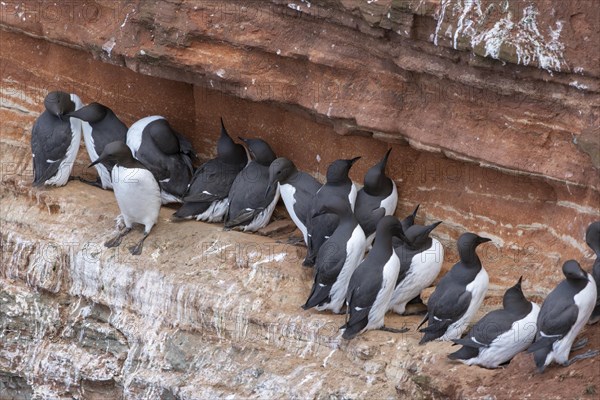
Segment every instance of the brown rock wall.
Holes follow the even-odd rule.
[[[600,201],[598,192],[578,187],[570,187],[528,176],[507,173],[448,158],[441,154],[417,150],[405,144],[391,144],[393,149],[388,168],[389,175],[394,177],[400,192],[400,198],[397,215],[406,215],[418,202],[422,205],[421,220],[444,220],[435,233],[447,244],[448,268],[455,260],[455,240],[463,231],[472,230],[493,238],[498,245],[483,249],[486,265],[493,269],[491,280],[504,286],[517,279],[521,274],[533,280],[541,293],[561,277],[548,271],[558,271],[564,261],[571,258],[581,259],[592,255],[583,240],[588,224],[600,216],[597,205]],[[197,104],[198,121],[205,121],[211,142],[209,149],[213,150],[218,131],[218,116],[225,116],[230,133],[250,132],[268,140],[278,154],[292,158],[300,168],[316,176],[324,173],[329,162],[337,158],[350,158],[360,154],[363,158],[352,168],[351,177],[360,184],[366,170],[377,161],[390,145],[367,137],[336,135],[330,128],[303,118],[284,108],[273,109],[273,104],[257,103],[226,96],[219,92],[196,88],[195,97],[204,99],[206,103]]]
[[[445,0],[388,2],[330,1],[313,5],[308,2],[291,3],[274,0],[270,3],[255,1],[195,1],[106,3],[74,2],[64,8],[49,2],[4,2],[2,23],[3,27],[88,51],[104,61],[126,66],[138,72],[183,81],[255,101],[270,101],[305,111],[317,120],[332,122],[337,132],[371,135],[381,140],[407,140],[416,148],[441,151],[451,158],[470,160],[492,168],[505,169],[598,190],[598,175],[590,167],[590,157],[575,146],[574,140],[584,129],[598,124],[599,97],[598,64],[598,9],[585,2],[513,2]]]
[[[262,137],[269,141],[279,155],[290,157],[303,169],[322,179],[328,164],[336,158],[364,157],[352,170],[351,177],[360,184],[367,169],[376,162],[390,145],[394,148],[388,170],[400,189],[399,215],[404,215],[418,203],[422,204],[421,219],[445,221],[436,231],[448,247],[446,268],[455,260],[454,240],[464,231],[471,230],[494,238],[496,245],[484,249],[486,265],[491,271],[491,281],[505,287],[522,274],[533,281],[541,294],[561,278],[548,272],[557,270],[569,258],[584,259],[592,255],[583,241],[586,225],[599,217],[600,194],[595,190],[525,175],[503,172],[447,157],[441,152],[417,150],[403,141],[392,144],[363,135],[339,135],[331,125],[289,106],[267,102],[255,102],[212,89],[140,74],[93,59],[85,53],[21,35],[3,32],[3,106],[0,111],[3,121],[2,128],[3,181],[8,182],[30,181],[31,177],[29,138],[32,123],[42,108],[43,95],[49,90],[66,88],[80,94],[84,102],[98,100],[110,106],[129,124],[145,115],[158,114],[166,116],[174,126],[190,138],[203,159],[214,155],[219,117],[223,116],[231,135]],[[89,174],[87,154],[82,147],[75,169],[75,174]]]
[[[362,156],[350,174],[357,183],[389,146],[393,147],[389,171],[400,189],[399,216],[421,203],[420,221],[444,220],[435,232],[447,248],[444,271],[456,261],[455,240],[466,229],[491,237],[495,242],[480,248],[492,284],[483,312],[500,303],[501,292],[523,274],[526,293],[539,300],[560,280],[559,267],[571,257],[590,267],[592,254],[583,241],[587,224],[600,218],[599,174],[592,161],[599,148],[600,71],[598,67],[598,10],[584,1],[472,2],[489,15],[478,22],[478,10],[459,0],[372,1],[332,0],[320,2],[249,1],[13,2],[0,2],[0,118],[2,262],[0,269],[0,322],[8,321],[11,329],[0,346],[0,381],[19,391],[104,398],[123,393],[125,398],[201,398],[231,395],[272,397],[282,390],[296,397],[338,396],[471,397],[498,393],[497,381],[512,375],[512,385],[500,390],[522,397],[531,396],[530,382],[547,398],[567,395],[547,382],[568,379],[580,394],[588,390],[597,360],[588,360],[576,374],[567,378],[554,368],[549,379],[534,375],[531,360],[524,355],[507,371],[481,371],[444,362],[448,344],[416,347],[417,333],[392,338],[378,331],[341,345],[336,330],[344,317],[298,310],[310,287],[310,272],[299,267],[305,250],[254,235],[220,232],[220,227],[191,222],[177,225],[166,222],[171,210],[165,208],[140,260],[102,248],[117,210],[111,194],[75,182],[58,189],[31,190],[30,130],[48,90],[62,89],[78,93],[84,102],[99,101],[111,107],[128,125],[146,115],[161,114],[192,141],[203,159],[213,155],[221,115],[232,135],[262,137],[308,172],[320,178],[335,158]],[[540,43],[520,41],[519,34],[532,34],[532,21],[519,25],[525,10],[535,19]],[[510,19],[514,26],[502,36],[484,36],[500,21]],[[87,153],[81,148],[74,173],[89,174]],[[417,318],[390,317],[391,326],[416,325]],[[505,37],[494,54],[488,42]],[[97,362],[100,376],[88,367],[91,358]],[[517,388],[525,372],[528,384]],[[551,36],[563,24],[557,40]],[[450,367],[456,379],[446,379]]]

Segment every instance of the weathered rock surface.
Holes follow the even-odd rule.
[[[523,355],[505,371],[484,371],[446,363],[447,343],[416,347],[417,335],[393,336],[375,331],[348,344],[340,341],[337,330],[344,317],[299,311],[310,286],[310,272],[299,267],[305,249],[255,235],[222,232],[219,227],[190,223],[174,225],[164,222],[171,211],[165,208],[141,258],[103,247],[117,213],[113,195],[74,182],[61,189],[31,191],[30,131],[48,90],[76,91],[85,102],[99,101],[113,108],[128,125],[146,115],[161,114],[190,139],[204,158],[213,155],[220,115],[233,135],[265,137],[279,154],[293,159],[299,167],[321,178],[331,160],[363,155],[350,174],[358,182],[389,146],[393,147],[389,171],[400,189],[399,216],[421,203],[420,221],[444,220],[435,233],[447,248],[444,271],[455,261],[454,240],[467,229],[495,239],[481,251],[492,285],[485,309],[499,304],[502,290],[524,275],[526,293],[539,300],[561,279],[560,265],[573,257],[589,268],[592,254],[583,240],[587,224],[600,218],[599,136],[600,84],[600,9],[589,2],[416,1],[296,1],[43,2],[4,1],[0,5],[0,152],[2,156],[0,212],[2,264],[0,268],[0,392],[12,398],[206,398],[233,394],[243,397],[422,397],[525,397],[534,393],[549,398],[586,394],[599,379],[597,359],[564,370],[556,367],[542,377],[533,374],[531,359]],[[81,149],[73,173],[89,175],[87,154]],[[390,325],[414,327],[419,319],[391,317]],[[287,223],[265,229],[287,240]],[[597,327],[591,328],[592,346],[599,347]],[[578,390],[561,393],[566,378]]]
[[[72,182],[66,187],[46,192],[43,197],[26,186],[3,186],[2,255],[0,274],[0,388],[12,398],[149,399],[201,399],[230,396],[262,398],[448,398],[495,395],[495,371],[477,370],[443,361],[451,346],[440,342],[418,347],[419,335],[413,330],[421,317],[388,316],[387,326],[413,328],[404,336],[382,332],[371,332],[347,343],[337,332],[345,317],[299,309],[311,287],[311,271],[299,266],[304,254],[299,248],[262,236],[222,231],[220,226],[197,223],[168,223],[169,210],[165,208],[140,257],[129,256],[125,243],[117,249],[105,249],[101,243],[113,234],[114,217],[118,212],[111,193]],[[582,362],[573,381],[581,391],[598,376],[597,359]],[[532,360],[528,356],[518,363],[520,370],[504,374],[528,376],[528,385],[550,379],[535,374]],[[485,310],[499,303],[498,289],[493,287]],[[520,396],[529,392],[517,386],[503,389]],[[551,369],[546,377],[560,376],[561,369]],[[142,232],[137,232],[128,241],[134,242]],[[542,389],[535,394],[556,392]]]
[[[10,205],[10,211],[4,215],[0,280],[2,344],[0,348],[0,368],[26,380],[26,389],[40,396],[87,398],[89,389],[108,398],[176,398],[204,399],[230,395],[262,397],[286,396],[327,398],[336,393],[341,397],[364,397],[368,392],[384,397],[394,396],[395,388],[384,375],[394,346],[407,346],[408,337],[389,339],[382,335],[372,343],[357,341],[347,345],[341,341],[337,329],[345,317],[303,312],[299,307],[310,285],[310,272],[299,265],[301,259],[296,247],[275,242],[269,238],[232,232],[224,233],[219,226],[192,223],[182,224],[166,223],[169,212],[166,208],[141,257],[130,256],[125,245],[109,251],[101,243],[111,234],[114,223],[110,217],[118,213],[111,194],[76,183],[50,193],[44,201],[53,208],[38,207],[34,198],[28,201],[5,188],[2,203]],[[403,368],[410,358],[400,357],[395,368]],[[85,209],[90,200],[95,204],[94,209]],[[11,390],[18,393],[18,381]],[[18,188],[27,194],[29,188]],[[384,337],[387,344],[379,346]]]
[[[508,287],[522,274],[531,277],[537,292],[541,293],[554,285],[561,277],[551,272],[558,271],[564,261],[571,258],[584,259],[592,255],[583,240],[588,223],[599,218],[600,192],[592,188],[504,172],[445,157],[440,153],[418,150],[402,143],[390,144],[364,136],[338,135],[328,126],[314,121],[306,115],[271,103],[249,101],[198,86],[144,75],[95,60],[85,53],[21,35],[1,31],[2,35],[2,84],[1,131],[2,175],[4,184],[31,180],[30,130],[35,118],[41,110],[45,92],[60,88],[80,93],[84,102],[99,101],[113,107],[128,125],[145,115],[162,114],[170,120],[175,128],[189,136],[204,158],[213,155],[218,131],[218,116],[223,116],[232,135],[257,136],[269,140],[277,153],[292,158],[300,168],[322,178],[329,162],[337,158],[363,157],[351,171],[352,178],[359,183],[367,169],[377,161],[390,145],[394,148],[388,170],[400,189],[399,216],[407,213],[418,203],[422,204],[421,219],[445,221],[436,232],[449,249],[448,258],[454,253],[454,240],[467,229],[495,238],[495,244],[486,249],[487,266],[493,271],[492,281]],[[82,148],[73,171],[75,175],[89,174],[87,153]],[[586,170],[595,174],[586,153],[581,152],[588,163]]]
[[[342,341],[338,329],[345,317],[299,309],[311,287],[311,271],[300,266],[305,250],[272,238],[233,232],[223,232],[220,226],[193,222],[176,224],[167,222],[171,210],[163,208],[158,225],[147,240],[142,257],[131,256],[125,248],[142,234],[137,232],[119,248],[107,249],[101,244],[113,234],[114,217],[118,212],[112,193],[74,182],[63,188],[38,193],[26,185],[2,186],[2,254],[0,275],[0,387],[10,398],[109,399],[200,399],[231,396],[261,398],[448,398],[510,395],[520,397],[533,393],[530,385],[537,385],[536,393],[552,399],[556,393],[583,393],[598,377],[598,359],[587,360],[568,370],[553,367],[543,377],[535,373],[532,357],[524,355],[506,371],[486,371],[446,362],[445,357],[451,346],[445,342],[417,346],[420,335],[413,331],[421,317],[387,316],[387,326],[412,328],[410,333],[399,335],[373,331],[350,342]],[[481,314],[500,303],[500,288],[493,285]],[[596,325],[588,334],[594,347],[600,345]],[[526,281],[526,292],[532,293],[531,278]],[[507,378],[523,383],[505,386]],[[560,379],[559,388],[552,387],[551,381]]]
[[[307,1],[183,1],[77,2],[63,6],[49,2],[4,2],[2,27],[90,52],[99,59],[149,75],[158,76],[216,90],[249,100],[282,103],[322,121],[326,119],[338,133],[369,135],[385,141],[407,140],[414,148],[441,152],[448,157],[599,190],[597,174],[589,167],[590,159],[573,144],[574,138],[589,126],[598,126],[600,114],[600,25],[600,10],[591,2],[454,0],[372,1],[331,0],[313,5]]]

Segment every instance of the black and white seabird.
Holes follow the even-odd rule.
[[[395,286],[394,292],[388,308],[399,314],[404,314],[407,304],[413,299],[420,295],[421,291],[431,285],[437,277],[441,269],[444,257],[444,250],[442,244],[435,238],[429,237],[430,233],[442,222],[440,221],[426,226],[418,225],[412,225],[405,232],[406,241],[394,249],[400,260],[401,265],[399,274]]]
[[[537,327],[537,320],[540,308],[536,303],[527,300],[522,291],[520,278],[517,284],[507,290],[503,298],[503,309],[495,310],[487,314],[474,325],[463,339],[452,339],[455,344],[464,346],[457,351],[448,355],[449,359],[458,360],[468,365],[477,365],[487,368],[496,368],[508,362],[517,354],[527,349],[534,340]]]
[[[124,142],[116,141],[107,145],[95,162],[91,163],[90,167],[106,160],[112,161],[114,165],[111,172],[114,192],[126,228],[112,239],[105,243],[106,248],[119,246],[123,237],[131,231],[134,223],[144,224],[144,236],[136,245],[128,248],[133,255],[141,254],[144,241],[157,221],[161,204],[160,187],[153,174],[139,161],[134,158],[129,147]]]
[[[318,250],[325,241],[334,231],[338,223],[338,217],[333,214],[325,214],[313,217],[323,206],[325,199],[337,196],[346,199],[349,203],[353,212],[357,194],[357,189],[355,184],[351,180],[348,175],[349,171],[352,166],[360,157],[350,159],[339,159],[330,164],[327,171],[326,178],[326,182],[316,193],[312,201],[310,215],[307,226],[308,250],[303,265],[308,266],[314,265]]]
[[[596,257],[592,269],[592,275],[595,281],[598,295],[595,307],[589,319],[589,324],[593,324],[600,321],[600,221],[596,221],[589,226],[586,232],[586,242],[590,248],[594,251]]]
[[[31,141],[34,177],[33,185],[63,186],[68,182],[80,144],[81,136],[81,121],[75,118],[71,119],[67,114],[82,107],[82,103],[78,96],[60,91],[49,92],[44,101],[45,109],[35,122],[32,129]]]
[[[321,247],[316,258],[314,283],[308,299],[302,308],[306,310],[314,307],[319,311],[330,310],[336,314],[340,313],[345,301],[349,282],[353,274],[363,257],[366,249],[366,238],[363,230],[354,215],[347,200],[339,197],[332,197],[323,204],[323,208],[317,213],[332,213],[338,216],[339,223],[334,232]]]
[[[420,294],[408,302],[404,314],[420,314],[426,312],[426,307],[422,299]],[[415,224],[416,216],[420,206],[418,203],[417,205],[411,214],[407,215],[404,219],[401,220],[402,228],[405,233],[409,228]],[[395,248],[402,245],[403,241],[397,237],[392,238],[393,247]]]
[[[206,162],[195,171],[187,193],[184,199],[184,203],[172,217],[174,221],[194,218],[199,221],[222,222],[229,206],[229,192],[234,181],[239,172],[248,164],[248,158],[245,148],[240,144],[236,144],[229,135],[221,118],[221,134],[217,144],[217,157]]]
[[[131,149],[134,157],[140,161],[153,173],[161,188],[161,197],[163,204],[182,202],[182,198],[186,192],[193,174],[192,159],[196,157],[189,141],[172,129],[167,120],[161,116],[149,116],[139,120],[130,127],[127,133],[127,144]]]
[[[269,187],[269,166],[276,159],[276,155],[268,144],[260,139],[247,139],[240,138],[248,146],[252,159],[244,169],[236,176],[229,193],[229,208],[225,218],[225,229],[236,228],[245,231],[256,231],[268,224],[279,197],[279,186]]]
[[[273,161],[269,168],[269,185],[279,184],[281,197],[290,216],[295,224],[302,233],[306,245],[308,243],[307,232],[307,220],[308,220],[313,198],[322,185],[312,176],[307,173],[298,170],[292,161],[284,157],[280,157]]]
[[[384,317],[391,299],[400,268],[400,261],[392,247],[392,236],[403,236],[401,224],[395,216],[385,216],[378,223],[376,231],[377,239],[374,243],[372,248],[351,277],[346,298],[347,311],[346,318],[346,324],[342,326],[344,339],[350,339],[367,330],[380,329],[396,332],[403,332],[407,330],[396,330],[384,327]]]
[[[107,144],[116,141],[126,142],[127,127],[115,114],[110,108],[97,102],[93,102],[77,110],[66,115],[82,120],[82,127],[84,140],[88,154],[92,162],[95,162]],[[105,189],[112,189],[111,173],[114,163],[107,161],[95,164],[98,175],[98,182],[94,184]]]
[[[539,372],[543,372],[545,368],[554,361],[565,366],[569,365],[578,360],[598,355],[598,351],[590,351],[574,357],[570,361],[568,357],[575,338],[588,320],[596,303],[597,293],[596,284],[592,276],[583,270],[577,261],[569,260],[564,263],[562,268],[565,279],[547,296],[543,303],[537,319],[537,331],[534,343],[529,347],[528,352],[534,354],[534,359]]]
[[[368,247],[372,244],[375,234],[377,223],[384,215],[393,215],[396,209],[398,198],[398,194],[395,182],[386,175],[385,171],[387,163],[391,151],[391,147],[386,153],[382,160],[369,169],[365,175],[363,188],[358,191],[355,207],[355,211],[356,217],[367,236]]]
[[[488,288],[489,280],[488,275],[476,253],[476,249],[479,244],[491,241],[491,239],[481,237],[473,233],[467,232],[460,236],[457,244],[460,261],[454,265],[451,269],[440,281],[430,297],[427,305],[428,311],[418,328],[427,320],[429,325],[419,331],[426,333],[421,340],[420,345],[436,339],[447,341],[460,338],[482,303]]]

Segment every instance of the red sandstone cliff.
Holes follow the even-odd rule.
[[[128,318],[144,320],[186,306],[174,293],[187,281],[188,267],[212,276],[212,266],[187,265],[165,253],[178,231],[188,244],[197,241],[193,226],[157,228],[148,244],[143,264],[105,272],[132,277],[121,293],[100,291],[100,281],[110,286],[109,276],[80,276],[77,268],[96,269],[65,250],[55,271],[52,263],[37,263],[36,252],[48,240],[45,231],[66,239],[69,231],[58,222],[65,220],[80,228],[78,247],[90,240],[101,241],[83,223],[98,223],[110,228],[110,195],[77,185],[31,193],[29,134],[47,91],[61,88],[78,93],[85,102],[100,101],[114,109],[128,124],[145,115],[162,114],[191,139],[204,158],[213,154],[221,115],[232,133],[266,138],[280,155],[285,155],[312,174],[323,174],[328,163],[338,157],[364,156],[351,173],[355,181],[393,145],[389,172],[400,188],[399,216],[421,203],[423,219],[445,221],[436,231],[448,249],[445,269],[455,261],[454,240],[466,229],[494,238],[482,258],[493,282],[487,307],[497,303],[502,288],[513,284],[522,273],[527,293],[542,297],[560,278],[559,267],[568,258],[576,258],[589,268],[592,256],[583,239],[587,224],[600,218],[600,132],[600,9],[591,1],[414,0],[232,1],[140,1],[118,2],[66,1],[0,1],[1,136],[2,172],[2,237],[3,279],[7,279],[9,296],[34,302],[30,289],[69,297],[75,295],[112,309],[125,297],[135,303],[122,319],[108,321],[134,339],[139,332],[128,324]],[[248,323],[270,338],[269,324],[260,319],[265,310],[285,310],[280,337],[295,344],[295,305],[304,293],[299,285],[310,281],[294,262],[269,260],[268,276],[279,284],[278,298],[261,298],[258,290],[245,292],[249,304],[259,303]],[[398,379],[417,381],[409,374],[411,362],[380,355],[382,335],[343,350],[370,365],[360,373],[378,376],[382,395],[392,393]],[[134,283],[147,269],[174,284],[156,291],[166,311],[145,298],[136,298]],[[228,323],[235,324],[233,304],[217,301],[209,306]],[[186,329],[221,329],[203,320],[202,325],[186,314]],[[114,333],[118,345],[112,357],[123,364],[122,337]],[[84,172],[88,156],[81,150],[75,172]],[[417,351],[415,372],[432,357]],[[87,201],[102,204],[102,212],[82,210]],[[390,352],[406,351],[401,342],[390,345]],[[328,346],[313,352],[324,359],[330,351]],[[303,333],[330,340],[333,333]],[[246,290],[245,274],[235,286]],[[233,357],[242,366],[247,353]],[[267,240],[246,236],[239,242]],[[231,271],[215,272],[222,281]],[[290,350],[283,344],[273,357]],[[35,306],[23,310],[26,321]],[[69,314],[74,305],[57,309]],[[111,254],[104,252],[99,258],[110,261]],[[206,235],[220,237],[212,227]],[[436,382],[451,393],[462,393]],[[214,355],[214,345],[202,349]],[[433,359],[444,356],[437,347]],[[545,382],[536,381],[540,391]]]

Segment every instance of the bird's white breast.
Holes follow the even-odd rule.
[[[84,140],[86,147],[91,161],[94,162],[99,156],[96,151],[94,144],[94,140],[92,134],[92,128],[90,124],[86,121],[81,121],[82,128]]]
[[[444,257],[444,250],[442,245],[436,238],[431,238],[432,242],[431,246],[422,252],[413,256],[409,270],[403,280],[395,288],[389,308],[400,314],[404,313],[407,302],[411,300],[421,293],[422,290],[430,286],[437,277],[440,271]]]
[[[140,168],[126,168],[117,164],[112,171],[113,188],[117,202],[124,219],[126,226],[131,227],[132,223],[137,223],[145,225],[147,232],[156,223],[161,205],[160,188],[151,172],[146,169]]]
[[[307,229],[303,222],[299,218],[295,212],[294,207],[296,200],[294,196],[296,192],[295,186],[287,183],[285,184],[279,184],[280,191],[281,197],[288,212],[293,221],[300,231],[302,232],[304,240],[306,244],[308,243],[307,238]]]
[[[396,209],[398,200],[398,194],[396,185],[394,181],[392,180],[393,187],[392,190],[391,194],[389,196],[382,200],[381,205],[385,210],[385,215],[393,215]]]
[[[366,246],[366,237],[360,225],[357,225],[346,245],[346,257],[341,271],[337,279],[330,290],[331,301],[328,308],[332,310],[336,313],[339,313],[345,301],[349,283],[352,275],[358,266],[364,254]]]
[[[383,267],[382,285],[368,316],[368,323],[365,330],[382,328],[384,322],[384,316],[386,312],[393,293],[400,269],[400,260],[393,250],[391,256]]]
[[[523,318],[514,322],[509,330],[501,334],[492,341],[489,346],[480,348],[478,357],[463,361],[469,365],[480,365],[487,368],[496,368],[511,359],[517,354],[527,349],[531,344],[535,338],[537,327],[537,319],[540,309],[538,305],[532,302],[532,310]]]
[[[553,358],[559,363],[565,364],[568,360],[570,351],[573,343],[577,335],[588,320],[595,306],[597,295],[597,290],[595,282],[591,274],[587,274],[588,278],[588,284],[578,293],[574,297],[575,304],[578,308],[578,315],[575,322],[567,334],[564,338],[553,343],[552,351],[547,357],[545,365],[549,365]]]
[[[91,125],[86,121],[81,121],[82,128],[84,140],[89,157],[92,162],[96,161],[99,156],[95,148],[95,143],[92,134],[93,129]],[[112,184],[110,172],[107,169],[102,163],[99,163],[94,166],[97,171],[104,189],[112,189]]]
[[[355,204],[357,195],[357,188],[355,183],[353,182],[352,182],[350,191],[348,197],[351,207],[352,211],[354,211]]]

